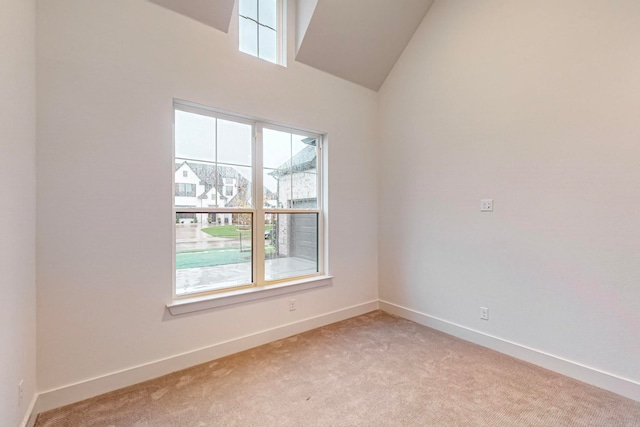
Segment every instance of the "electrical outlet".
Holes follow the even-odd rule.
[[[23,398],[23,384],[24,380],[22,379],[21,379],[18,385],[18,406],[21,406]]]
[[[296,301],[295,299],[291,299],[290,301],[289,299],[289,311],[295,311],[296,309]]]
[[[482,199],[481,202],[481,206],[480,208],[481,212],[493,212],[493,199]]]
[[[485,307],[481,307],[480,310],[480,319],[483,320],[489,320],[489,309]]]

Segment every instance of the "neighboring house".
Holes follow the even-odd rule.
[[[184,161],[175,164],[175,206],[180,207],[241,207],[251,205],[250,181],[239,173],[233,167]],[[183,223],[196,221],[201,223],[206,222],[211,223],[228,224],[232,223],[232,214],[179,214],[176,220]]]
[[[289,160],[283,164],[275,171],[270,174],[278,181],[277,192],[277,203],[279,208],[311,208],[316,209],[318,205],[317,158],[317,140],[313,138],[308,138],[301,141],[308,145]],[[276,228],[277,240],[276,250],[273,256],[280,256],[295,257],[312,260],[317,260],[317,217],[315,213],[304,214],[280,215]]]
[[[251,182],[234,168],[229,166],[184,161],[175,163],[175,207],[244,207],[251,206]],[[190,222],[228,224],[232,224],[232,213],[220,213],[218,214],[178,214],[176,221],[184,223]],[[275,199],[275,194],[265,188],[266,199]]]
[[[278,180],[278,185],[277,194],[280,208],[317,208],[317,155],[316,140],[313,138],[308,138],[302,141],[309,145],[296,154],[291,160],[286,162],[279,167],[277,171],[272,172],[270,175]]]

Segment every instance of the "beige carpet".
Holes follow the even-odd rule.
[[[640,403],[579,382],[380,311],[371,313],[311,331],[75,404],[40,414],[36,423],[37,427],[68,426],[137,426],[481,426],[640,426]]]

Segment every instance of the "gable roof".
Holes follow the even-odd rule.
[[[175,169],[176,171],[184,165],[190,168],[200,181],[200,185],[204,185],[204,191],[196,197],[207,200],[209,191],[215,187],[216,192],[219,194],[221,199],[226,200],[227,198],[222,190],[224,186],[224,178],[238,180],[238,194],[241,188],[247,188],[250,184],[249,180],[236,171],[233,167],[206,163],[200,163],[189,161],[175,162]],[[238,199],[238,201],[248,202],[246,189],[243,193],[245,200]]]
[[[203,199],[208,199],[208,194],[213,187],[221,200],[228,200],[225,204],[226,207],[243,207],[248,205],[251,201],[250,181],[231,166],[218,165],[209,163],[201,163],[190,161],[184,161],[180,162],[175,162],[175,171],[179,170],[183,165],[189,167],[193,173],[197,176],[200,181],[200,185],[204,185],[204,191],[196,197]],[[224,195],[224,178],[237,180],[237,192],[231,199]],[[267,197],[273,196],[273,192],[265,187],[264,191]]]
[[[317,169],[317,157],[316,138],[308,138],[302,141],[309,146],[306,147],[297,153],[289,160],[278,167],[278,169],[270,173],[270,175],[276,178],[295,172],[300,172],[311,169]]]

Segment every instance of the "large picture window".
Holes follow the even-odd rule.
[[[252,287],[314,276],[322,274],[322,241],[321,158],[322,136],[267,123],[230,116],[176,101],[174,105],[174,149],[175,281],[175,296],[180,297]]]

